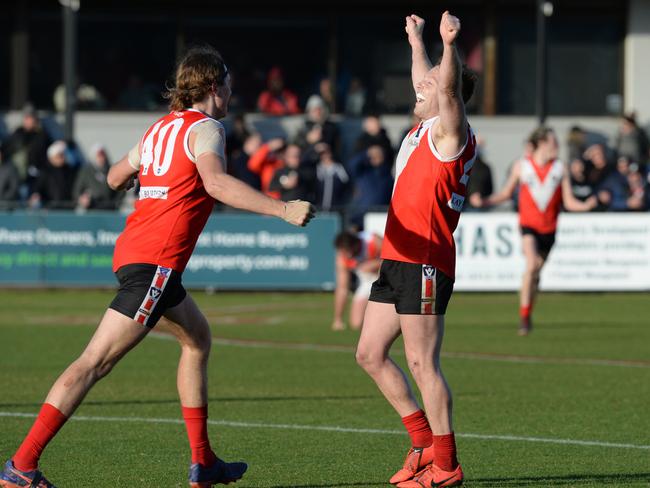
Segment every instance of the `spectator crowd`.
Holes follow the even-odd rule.
[[[231,174],[269,195],[286,200],[303,199],[314,202],[321,210],[343,212],[349,226],[362,228],[365,213],[373,209],[385,209],[390,200],[394,178],[395,150],[378,115],[368,115],[363,118],[361,132],[347,154],[342,153],[340,126],[332,120],[327,95],[331,90],[327,83],[321,83],[320,92],[307,100],[303,124],[293,138],[273,138],[266,140],[248,124],[242,115],[234,116],[228,125],[227,140],[228,169]],[[11,208],[17,207],[57,209],[74,209],[80,213],[90,209],[119,209],[123,203],[120,195],[110,190],[105,182],[110,162],[109,153],[102,144],[95,144],[84,157],[74,142],[53,139],[44,128],[33,107],[27,106],[23,113],[21,125],[3,141],[0,147],[0,205]],[[596,195],[599,203],[596,211],[647,211],[650,207],[650,181],[648,171],[650,148],[647,135],[631,113],[621,118],[619,130],[613,144],[589,143],[589,133],[581,127],[573,127],[568,135],[568,170],[574,195],[582,201]],[[268,88],[260,97],[258,103],[260,110],[277,115],[298,113],[299,109],[294,95],[284,87],[281,70],[275,69],[269,73]],[[473,195],[487,196],[492,193],[494,184],[490,166],[483,158],[484,142],[478,137],[478,153],[468,188],[467,210],[481,210],[478,205],[473,209]]]

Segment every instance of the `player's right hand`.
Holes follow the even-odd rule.
[[[300,200],[293,200],[285,203],[285,209],[283,219],[290,224],[303,227],[315,216],[316,210],[312,204],[308,202]]]
[[[406,17],[406,23],[405,30],[408,36],[408,40],[411,45],[418,44],[422,42],[422,34],[425,24],[425,20],[414,14],[410,14],[412,15]]]

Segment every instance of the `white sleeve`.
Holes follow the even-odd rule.
[[[138,143],[128,152],[128,161],[132,168],[139,171],[141,160],[140,151],[139,149],[140,143]]]
[[[194,147],[192,152],[195,160],[202,154],[209,152],[216,154],[225,162],[225,130],[223,126],[220,122],[212,120],[208,120],[198,124],[191,130],[195,133]]]

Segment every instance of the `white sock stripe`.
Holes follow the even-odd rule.
[[[292,424],[279,424],[218,420],[208,420],[208,424],[218,426],[238,428],[249,428],[314,431],[362,434],[395,435],[407,435],[403,430],[361,428]],[[650,445],[642,445],[627,443],[615,443],[603,441],[593,441],[573,439],[561,439],[537,437],[470,433],[455,433],[456,437],[472,439],[540,443],[544,443],[598,447],[650,450]],[[122,417],[92,416],[84,416],[80,415],[71,417],[70,420],[93,422],[113,422],[163,424],[184,425],[184,420],[176,418]],[[0,417],[13,418],[35,418],[38,414],[21,412],[0,412]]]

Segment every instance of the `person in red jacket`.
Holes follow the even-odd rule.
[[[284,79],[282,71],[279,67],[273,67],[269,72],[267,80],[267,89],[259,95],[257,105],[259,111],[269,115],[281,116],[286,115],[293,115],[301,113],[297,97],[292,91],[284,87]]]

